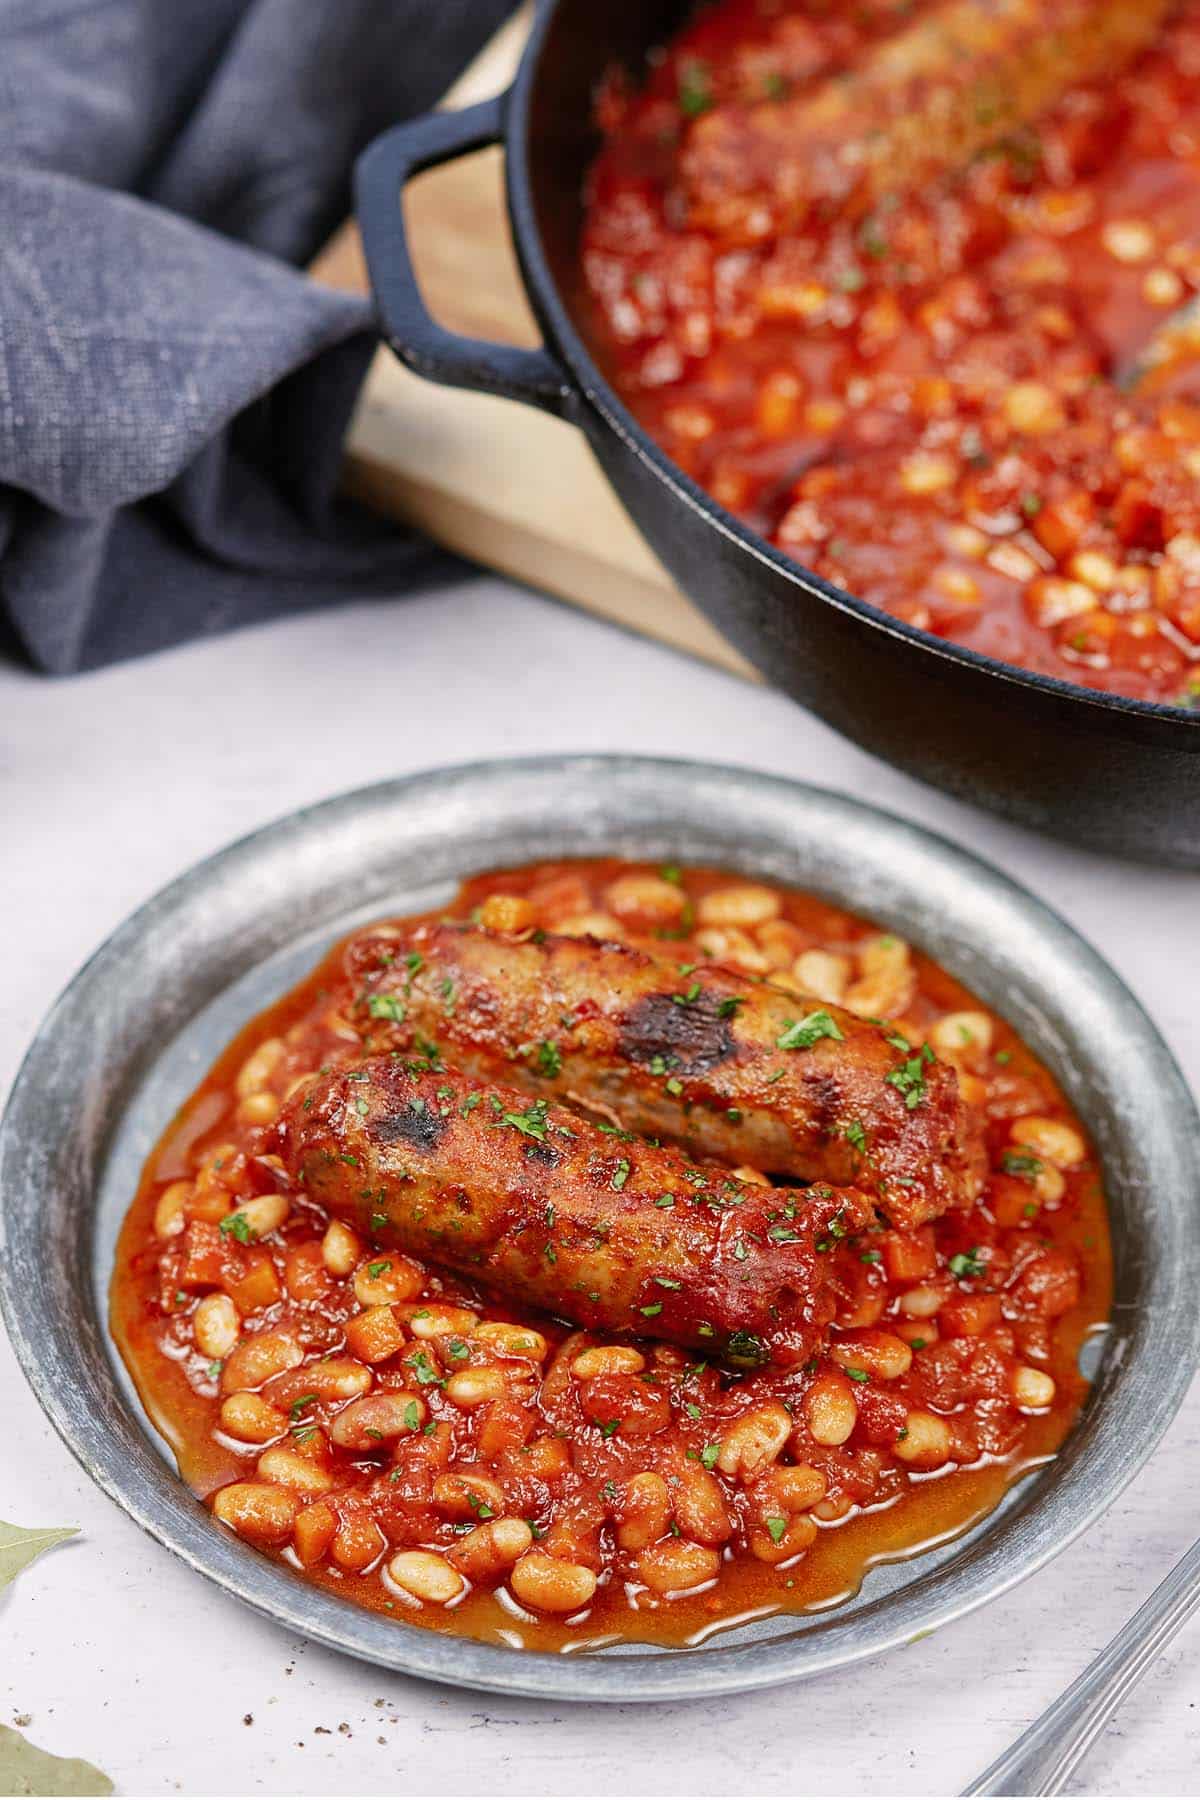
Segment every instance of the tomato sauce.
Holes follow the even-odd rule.
[[[1068,86],[1051,108],[930,181],[815,206],[798,222],[765,191],[750,202],[744,187],[768,182],[771,133],[748,125],[852,75],[863,58],[930,9],[911,0],[870,0],[851,9],[827,0],[719,0],[654,56],[641,89],[614,73],[597,100],[603,146],[589,178],[581,254],[581,316],[602,367],[651,437],[722,505],[809,569],[910,624],[1003,661],[1114,694],[1200,709],[1200,365],[1193,331],[1182,356],[1139,387],[1129,376],[1157,332],[1200,288],[1200,0],[1177,5],[1148,50],[1114,80]],[[722,126],[725,164],[714,162],[701,208],[687,177],[698,137]]]
[[[589,1335],[364,1241],[288,1183],[270,1149],[279,1108],[316,1070],[352,1064],[364,1055],[354,959],[341,944],[292,992],[245,1027],[183,1107],[148,1160],[118,1244],[111,1293],[111,1328],[148,1411],[190,1484],[224,1524],[328,1590],[394,1617],[511,1646],[575,1650],[615,1640],[693,1644],[750,1616],[828,1608],[854,1593],[869,1567],[955,1537],[992,1508],[1015,1479],[1053,1457],[1087,1395],[1078,1355],[1110,1310],[1110,1244],[1096,1155],[1052,1077],[1001,1019],[898,937],[802,893],[718,872],[603,861],[540,865],[472,878],[442,916],[627,941],[697,966],[709,959],[861,1012],[880,1013],[956,1068],[963,1095],[983,1111],[991,1175],[975,1206],[906,1232],[880,1226],[831,1245],[840,1305],[827,1350],[799,1371],[729,1372],[671,1344]]]

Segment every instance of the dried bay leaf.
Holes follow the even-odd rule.
[[[114,1792],[112,1780],[84,1760],[58,1757],[35,1746],[15,1729],[0,1725],[0,1794],[8,1796],[108,1796]]]
[[[0,1521],[0,1590],[4,1589],[26,1567],[45,1551],[77,1534],[77,1528],[26,1528]]]

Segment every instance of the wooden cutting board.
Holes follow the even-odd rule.
[[[429,535],[468,557],[620,624],[757,680],[754,671],[678,589],[630,522],[576,428],[528,406],[422,381],[383,348],[372,365],[348,437],[345,485],[370,505],[421,526]],[[538,343],[538,331],[524,295],[505,213],[502,151],[491,148],[419,177],[408,189],[404,208],[421,286],[430,310],[446,326],[487,340],[527,346]],[[523,8],[497,35],[446,97],[446,106],[465,106],[501,91],[511,79],[529,27],[528,8]],[[368,284],[357,228],[350,221],[312,265],[314,278],[346,290],[366,292]]]

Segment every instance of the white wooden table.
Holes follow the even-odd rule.
[[[0,1602],[0,1724],[18,1723],[44,1748],[97,1762],[125,1794],[806,1794],[953,1793],[984,1766],[1110,1637],[1199,1531],[1200,1397],[1195,1392],[1162,1449],[1109,1515],[1051,1567],[985,1612],[850,1674],[699,1707],[577,1708],[473,1695],[386,1676],[301,1642],[218,1593],[139,1532],[85,1477],[52,1433],[0,1342],[0,1518],[81,1526],[81,1538],[30,1568]],[[0,665],[0,922],[5,950],[0,988],[0,1089],[5,1089],[44,1010],[84,957],[137,903],[196,859],[280,813],[348,787],[443,762],[549,750],[613,748],[714,757],[802,777],[864,796],[952,836],[1025,880],[1098,945],[1149,1007],[1196,1085],[1200,1085],[1200,877],[1123,866],[1056,846],[969,810],[878,764],[781,699],[503,584],[484,579],[425,599],[344,609],[268,627],[55,686]],[[1200,1794],[1200,1629],[1191,1627],[1095,1751],[1079,1792]]]

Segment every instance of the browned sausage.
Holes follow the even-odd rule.
[[[460,1072],[394,1056],[383,1056],[317,1078],[287,1106],[276,1132],[286,1165],[310,1196],[377,1239],[476,1279],[509,1299],[538,1307],[590,1328],[636,1332],[742,1362],[794,1366],[808,1359],[833,1315],[832,1254],[839,1240],[873,1219],[871,1200],[857,1191],[779,1189],[742,1183],[724,1169],[693,1164],[680,1152],[616,1134],[509,1085],[476,1083]]]
[[[800,1180],[862,1186],[876,1195],[891,1224],[905,1228],[974,1198],[984,1171],[979,1120],[959,1096],[956,1073],[924,1046],[908,1047],[894,1030],[713,964],[690,968],[623,946],[562,937],[512,938],[452,923],[374,928],[351,940],[347,960],[358,996],[352,1015],[372,1047],[439,1045],[448,1060],[486,1079],[517,1079],[535,1091],[587,1105],[641,1135],[682,1141],[692,1154]]]

